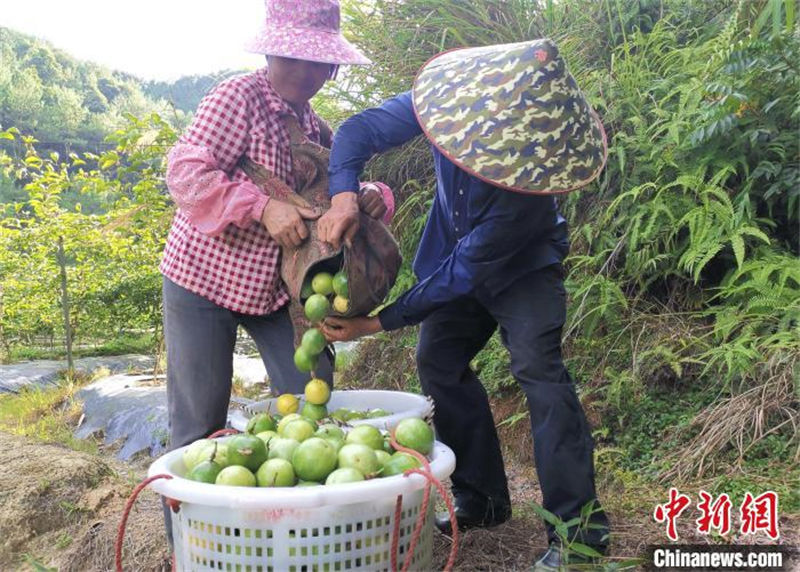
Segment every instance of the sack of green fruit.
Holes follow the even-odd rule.
[[[296,330],[304,331],[306,324],[299,328],[297,304],[305,301],[309,293],[307,289],[315,275],[322,273],[343,276],[348,295],[337,305],[333,304],[333,314],[346,317],[366,315],[381,303],[396,279],[402,260],[397,242],[384,224],[361,212],[359,230],[349,246],[333,249],[329,244],[319,240],[315,221],[305,221],[309,228],[309,238],[298,247],[282,249],[281,276],[295,305],[295,310],[292,314]],[[290,133],[296,194],[278,198],[300,206],[312,207],[323,213],[330,208],[327,173],[329,150],[308,140],[295,121],[287,118],[286,125]],[[245,159],[239,165],[255,183],[263,187],[274,175],[261,166]]]

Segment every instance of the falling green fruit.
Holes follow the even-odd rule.
[[[324,349],[327,344],[327,341],[321,331],[317,328],[311,328],[304,333],[301,340],[301,346],[304,347],[307,352],[314,355],[319,354]]]
[[[318,356],[316,355],[309,354],[307,350],[301,345],[295,350],[294,357],[294,363],[298,370],[302,372],[310,372],[316,365]]]
[[[395,440],[402,446],[407,447],[425,455],[429,454],[433,448],[434,438],[434,432],[426,422],[419,418],[407,418],[400,421],[395,429]]]

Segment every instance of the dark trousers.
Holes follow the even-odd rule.
[[[311,375],[298,371],[294,364],[293,330],[286,307],[268,315],[256,316],[232,312],[163,278],[163,305],[164,327],[167,355],[167,393],[169,417],[170,449],[178,448],[225,426],[232,384],[233,370],[233,356],[237,329],[240,324],[253,339],[265,364],[273,391],[277,393],[302,393]],[[315,373],[330,383],[332,379],[332,362],[325,351],[320,357]]]
[[[511,372],[525,394],[530,412],[536,470],[543,495],[543,506],[564,521],[580,516],[582,506],[596,500],[593,459],[593,440],[572,380],[562,361],[561,335],[566,313],[566,297],[560,264],[529,273],[511,284],[503,291],[491,296],[480,290],[473,296],[458,299],[432,313],[421,325],[417,355],[418,369],[423,390],[435,401],[434,423],[439,439],[454,450],[458,462],[451,478],[454,495],[490,500],[500,506],[511,504],[499,442],[485,389],[469,364],[499,326],[502,341],[511,355]],[[591,517],[592,522],[603,527],[584,530],[575,537],[583,542],[596,545],[607,545],[608,520],[600,510]],[[549,540],[558,540],[551,525],[547,525]],[[578,531],[570,529],[571,538]]]
[[[238,313],[224,308],[164,278],[163,283],[163,314],[167,359],[167,397],[169,420],[169,450],[177,449],[226,426],[233,374],[233,358],[237,329],[241,325],[253,339],[265,364],[273,393],[302,393],[311,376],[296,369],[293,358],[294,348],[293,327],[286,307],[268,315],[256,316]],[[319,377],[332,384],[333,364],[327,352],[322,352],[315,373]],[[172,541],[169,510],[165,508],[165,517],[170,545]]]

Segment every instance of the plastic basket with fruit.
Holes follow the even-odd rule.
[[[295,412],[278,419],[266,413],[253,418],[248,432],[216,439],[202,439],[165,455],[150,466],[149,476],[168,475],[173,478],[153,482],[150,486],[161,494],[181,504],[172,518],[176,560],[179,569],[206,570],[235,568],[255,570],[313,569],[320,570],[391,570],[392,540],[397,536],[397,555],[413,553],[411,569],[429,569],[432,552],[432,502],[424,502],[427,480],[419,474],[403,475],[406,470],[420,467],[420,461],[410,454],[392,450],[387,433],[369,425],[348,428],[313,421]],[[427,422],[413,417],[402,420],[393,431],[396,442],[427,456],[431,474],[440,480],[451,475],[456,461],[450,449],[436,441]],[[415,548],[411,552],[412,533],[423,510],[423,518]],[[397,513],[397,498],[402,497],[402,509]]]

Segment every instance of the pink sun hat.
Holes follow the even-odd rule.
[[[340,9],[338,0],[266,0],[266,22],[257,37],[246,44],[246,50],[255,53],[332,64],[368,64],[373,63],[353,45],[344,38],[340,30]]]

